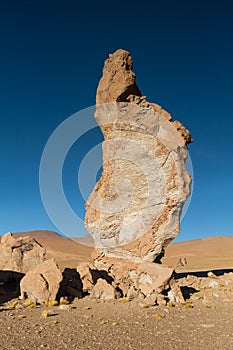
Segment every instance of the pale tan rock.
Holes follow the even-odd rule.
[[[45,260],[45,250],[34,238],[28,237],[22,237],[16,238],[9,232],[1,237],[0,252],[0,270],[9,270],[24,273],[28,272],[32,268],[40,263]]]
[[[187,144],[192,140],[189,133],[179,122],[171,123],[171,115],[155,104],[149,103],[139,90],[135,81],[135,75],[132,71],[132,60],[130,54],[123,50],[117,50],[105,63],[103,74],[97,90],[97,106],[95,117],[103,133],[105,139],[103,143],[103,170],[100,180],[96,185],[86,204],[85,226],[94,239],[99,255],[103,252],[110,257],[123,257],[127,259],[136,259],[159,262],[167,245],[179,233],[179,223],[182,207],[190,193],[191,178],[185,167],[185,161],[187,157]]]
[[[211,271],[210,270],[207,274],[208,277],[210,278],[217,279],[217,276]]]
[[[138,283],[138,289],[140,289],[145,296],[149,294],[163,290],[171,279],[173,273],[173,269],[168,267],[162,266],[159,264],[152,263],[148,262],[142,262],[144,263],[139,263],[137,267],[137,272],[139,276]]]
[[[27,298],[26,297],[35,302],[42,303],[55,300],[57,296],[62,278],[62,274],[54,260],[50,259],[43,262],[38,265],[28,272],[26,274],[23,278],[20,283],[21,299]]]
[[[100,278],[95,285],[92,290],[92,294],[91,294],[93,298],[105,300],[112,300],[116,298],[116,291],[114,287],[105,280]]]
[[[94,286],[93,273],[92,271],[96,269],[95,268],[93,264],[84,262],[80,262],[78,266],[77,267],[77,272],[79,273],[81,281],[83,285],[82,287],[83,291],[88,291],[92,290],[93,286]]]
[[[139,297],[140,295],[139,296],[139,291],[137,290],[135,286],[131,285],[128,290],[126,295],[129,300],[132,300]]]
[[[121,282],[117,284],[116,283],[116,287],[120,290],[122,294],[121,296],[123,297],[127,297],[127,292],[128,294],[129,287],[126,283],[122,282]]]
[[[156,305],[157,301],[157,294],[151,294],[147,296],[146,296],[144,300],[145,304],[149,306],[153,306]]]
[[[130,260],[122,258],[111,257],[102,255],[99,259],[94,260],[94,265],[97,269],[102,271],[105,270],[113,280],[113,286],[120,288],[123,284],[122,294],[127,296],[130,300],[141,296],[145,297],[151,294],[163,291],[168,284],[171,278],[173,273],[173,269],[159,264],[144,261],[136,260]]]
[[[176,270],[183,267],[187,265],[187,259],[184,257],[179,257],[176,262],[174,268],[174,270]]]
[[[165,296],[161,294],[158,294],[157,297],[156,301],[159,306],[165,306],[167,302],[166,301]]]
[[[103,75],[99,83],[96,96],[96,101],[97,105],[100,104],[117,101],[117,102],[124,101],[131,95],[141,96],[142,95],[137,86],[135,81],[136,77],[132,71],[132,67],[133,63],[130,55],[127,51],[119,49],[113,54],[109,54],[109,59],[105,61],[103,72]]]
[[[176,303],[181,303],[185,302],[181,289],[177,283],[173,280],[173,283],[170,283],[171,287],[167,294],[169,301],[175,304]]]

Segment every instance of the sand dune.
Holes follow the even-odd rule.
[[[205,269],[228,268],[233,268],[233,236],[215,236],[207,238],[199,239],[182,242],[171,243],[166,250],[165,256],[162,261],[165,265],[174,266],[179,257],[185,257],[188,263],[184,270],[198,270]],[[64,237],[54,231],[36,230],[35,231],[14,233],[15,237],[28,235],[33,237],[46,248],[48,257],[54,257],[61,267],[75,267],[79,260],[91,260],[92,244],[92,239],[88,235],[84,237],[76,239],[72,239]]]

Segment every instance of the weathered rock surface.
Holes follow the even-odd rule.
[[[128,296],[129,291],[131,286],[133,287],[134,297],[139,296],[145,297],[151,294],[162,291],[166,288],[171,278],[173,273],[173,269],[162,265],[145,261],[130,260],[122,258],[116,258],[107,256],[101,255],[94,261],[95,265],[99,270],[103,271],[107,271],[112,278],[114,286],[122,291],[122,296]],[[131,290],[132,293],[132,287]]]
[[[29,271],[23,278],[20,283],[21,299],[28,298],[34,302],[43,303],[49,301],[53,301],[56,299],[60,286],[60,284],[63,278],[62,274],[54,260],[50,259],[43,262],[38,265]]]
[[[10,232],[1,237],[0,252],[0,270],[6,270],[19,272],[24,273],[28,272],[32,268],[42,262],[45,258],[45,251],[43,247],[33,238],[29,237],[24,237],[14,238]]]
[[[94,239],[100,257],[104,251],[104,256],[132,259],[146,260],[152,262],[160,260],[167,245],[179,232],[179,222],[182,208],[190,192],[191,178],[185,167],[185,163],[187,156],[187,145],[191,140],[190,133],[178,122],[172,122],[170,114],[157,105],[146,101],[136,84],[135,75],[132,71],[132,60],[130,54],[123,50],[118,50],[106,60],[103,71],[103,75],[98,86],[96,99],[97,105],[95,116],[104,136],[103,149],[103,169],[101,177],[95,187],[86,204],[85,226]]]

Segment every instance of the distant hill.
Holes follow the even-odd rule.
[[[46,230],[33,230],[35,231],[20,232],[16,232],[12,234],[16,237],[28,236],[32,237],[36,239],[62,239],[66,237],[64,237],[58,233],[54,231]]]
[[[185,257],[188,262],[187,269],[192,268],[196,269],[208,267],[215,268],[233,268],[233,236],[214,236],[206,238],[193,240],[182,242],[178,242],[172,243],[167,247],[164,259],[163,260],[164,264],[173,265],[176,260],[180,257]]]
[[[82,244],[72,239],[63,236],[56,232],[47,230],[35,230],[33,231],[21,232],[13,233],[14,237],[30,236],[36,239],[46,250],[47,254],[47,258],[55,258],[56,261],[62,270],[66,267],[76,267],[79,262],[85,260],[91,260],[91,255],[93,248]]]
[[[206,238],[180,242],[171,243],[167,248],[162,263],[163,263],[169,266],[174,266],[179,257],[185,257],[188,263],[184,270],[197,270],[204,269],[227,268],[233,268],[233,236],[214,236]],[[64,266],[76,266],[77,262],[81,260],[90,260],[93,249],[93,238],[89,235],[79,238],[69,238],[62,236],[56,232],[44,230],[35,230],[33,231],[13,233],[15,237],[24,236],[30,236],[35,238],[47,250],[47,254],[49,257],[53,257]]]

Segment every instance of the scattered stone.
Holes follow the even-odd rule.
[[[72,306],[67,304],[61,304],[58,306],[59,310],[61,310],[68,311],[72,309]]]
[[[216,279],[219,278],[211,271],[209,271],[207,275],[208,277]]]

